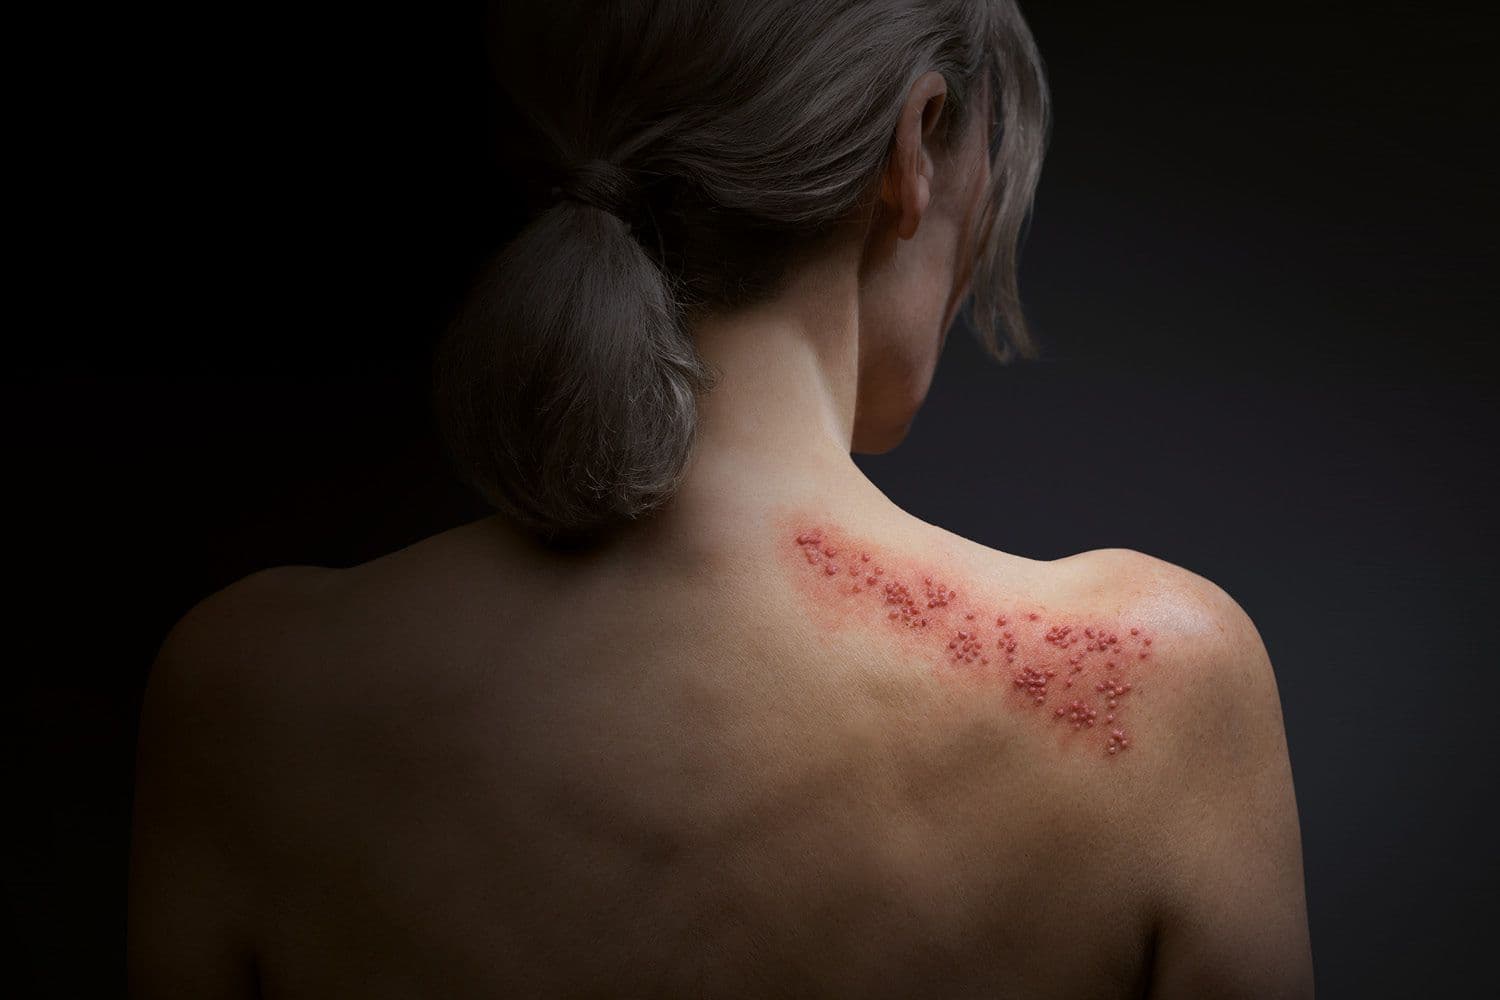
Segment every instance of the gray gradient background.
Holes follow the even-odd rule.
[[[1320,996],[1359,997],[1488,992],[1497,880],[1493,799],[1497,782],[1495,575],[1494,169],[1482,149],[1495,123],[1494,21],[1391,3],[1217,5],[1029,4],[1054,91],[1056,125],[1023,260],[1022,291],[1046,349],[1043,361],[999,368],[955,330],[926,408],[900,450],[860,462],[893,499],[920,517],[996,547],[1042,559],[1107,545],[1136,548],[1187,567],[1221,584],[1256,620],[1277,670],[1298,794]],[[112,995],[121,987],[125,870],[135,714],[146,669],[167,627],[198,598],[263,565],[357,563],[484,512],[445,472],[422,396],[428,350],[472,271],[508,229],[502,144],[490,145],[476,11],[458,7],[348,23],[315,11],[214,13],[170,45],[137,21],[53,26],[73,69],[52,79],[72,112],[46,121],[55,219],[33,254],[44,321],[27,325],[4,377],[14,576],[8,778],[15,809],[5,898],[24,928],[16,969],[44,995]]]

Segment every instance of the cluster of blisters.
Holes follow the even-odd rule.
[[[798,534],[796,540],[797,545],[802,549],[807,560],[811,564],[818,563],[820,554],[819,550],[822,545],[823,539],[822,533],[818,531],[809,531]]]
[[[1048,681],[1055,675],[1055,670],[1040,670],[1026,665],[1013,677],[1013,683],[1016,688],[1020,689],[1037,705],[1043,704],[1046,698]]]
[[[1118,636],[1112,632],[1107,634],[1101,630],[1096,634],[1094,629],[1085,627],[1084,634],[1089,641],[1085,648],[1085,652],[1100,651],[1107,651],[1110,646],[1118,644]]]
[[[1132,686],[1129,682],[1121,683],[1112,679],[1107,679],[1096,685],[1096,691],[1105,695],[1107,707],[1111,710],[1118,708],[1118,700],[1131,691]],[[1114,714],[1109,714],[1106,719],[1112,722],[1115,718]]]
[[[996,643],[997,648],[1005,651],[1007,664],[1014,662],[1017,645],[1013,632],[1007,630],[1002,632],[1001,636]],[[1004,616],[997,619],[997,623],[1003,626],[1005,622]]]
[[[928,609],[944,608],[957,598],[957,592],[948,588],[940,582],[935,583],[930,577],[925,577],[924,582]]]
[[[1086,727],[1091,729],[1097,715],[1097,711],[1087,705],[1084,701],[1076,699],[1066,706],[1058,707],[1054,714],[1070,723],[1075,730]]]
[[[1116,632],[1096,624],[1047,623],[1039,612],[1018,610],[992,617],[999,638],[984,631],[975,608],[960,608],[957,591],[928,575],[915,590],[893,575],[888,576],[867,551],[841,540],[837,545],[820,528],[799,533],[795,539],[808,564],[838,592],[855,596],[868,590],[883,607],[887,618],[896,626],[921,632],[935,626],[948,636],[946,658],[953,664],[988,666],[991,655],[1003,655],[1015,690],[1032,706],[1043,706],[1049,699],[1049,684],[1062,670],[1068,704],[1057,706],[1048,716],[1077,730],[1092,728],[1101,713],[1106,724],[1115,724],[1122,699],[1134,686],[1123,677],[1132,661],[1147,660],[1153,640],[1138,627],[1131,627],[1125,640]],[[1131,741],[1123,728],[1113,728],[1104,749],[1110,757],[1129,747]],[[1091,665],[1095,667],[1093,694],[1080,694],[1073,681]],[[1023,656],[1032,662],[1016,667],[1016,660]]]
[[[1068,637],[1072,630],[1072,625],[1051,626],[1044,634],[1044,641],[1060,648],[1066,648],[1071,644]]]
[[[848,592],[855,594],[861,593],[867,587],[874,588],[885,571],[872,563],[868,552],[843,551],[828,541],[820,530],[801,532],[795,539],[808,564],[821,567],[823,574],[829,577],[841,577],[840,586],[844,578],[848,580]],[[839,558],[846,560],[847,565],[841,568]]]
[[[925,628],[929,621],[921,612],[916,601],[912,596],[908,587],[898,581],[887,581],[884,586],[884,600],[889,609],[887,617],[892,620],[911,628]]]
[[[960,662],[988,664],[990,659],[984,655],[982,644],[974,631],[962,629],[956,632],[948,644],[951,657],[954,662]],[[972,619],[972,614],[966,615],[966,619]]]

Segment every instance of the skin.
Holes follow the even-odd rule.
[[[849,453],[895,445],[923,400],[946,332],[968,287],[969,231],[987,175],[980,119],[951,152],[930,142],[946,86],[930,73],[912,87],[874,209],[861,232],[804,271],[775,303],[704,322],[693,334],[721,381],[702,404],[700,438],[682,491],[670,507],[594,550],[546,551],[493,518],[462,526],[350,570],[287,566],[258,573],[204,600],[171,631],[154,667],[142,720],[128,941],[132,985],[138,997],[685,996],[1309,997],[1313,993],[1296,807],[1275,680],[1261,639],[1241,608],[1212,582],[1138,552],[1110,548],[1042,562],[979,546],[901,512],[858,472]],[[1131,746],[1109,755],[1109,730],[1057,718],[1065,673],[1016,687],[1023,667],[1044,673],[1081,649],[1046,640],[1065,624],[1130,637],[1132,691],[1118,700]],[[881,594],[840,592],[859,577],[808,559],[809,545],[869,553],[888,580],[938,580],[953,601],[915,610],[931,627],[904,629]],[[977,622],[992,662],[955,658],[945,639]],[[1108,670],[1097,650],[1077,679],[1095,705]],[[1020,638],[1006,664],[1001,616]]]

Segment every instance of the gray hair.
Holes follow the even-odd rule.
[[[460,475],[496,507],[545,539],[589,536],[660,507],[677,489],[693,443],[697,398],[713,381],[686,332],[702,310],[734,310],[772,297],[791,268],[824,245],[868,199],[890,153],[895,125],[913,82],[929,69],[942,73],[949,90],[936,141],[945,148],[959,139],[985,83],[996,97],[990,185],[978,224],[971,319],[983,345],[999,360],[1036,355],[1017,290],[1018,255],[1050,133],[1050,103],[1042,60],[1014,0],[512,0],[496,5],[490,35],[500,88],[524,134],[516,144],[519,176],[531,171],[532,220],[490,263],[439,346],[434,370],[436,411],[442,436]]]

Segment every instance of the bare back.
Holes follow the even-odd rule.
[[[218,820],[235,835],[226,877],[240,916],[220,937],[237,939],[266,996],[1145,996],[1192,852],[1175,828],[1195,767],[1220,769],[1245,748],[1198,748],[1196,766],[1182,763],[1192,743],[1222,738],[1203,674],[1224,664],[1225,624],[1180,569],[1117,550],[1045,564],[994,553],[919,523],[840,523],[791,510],[722,544],[548,554],[482,521],[349,571],[281,570],[249,579],[198,627],[222,656],[198,680],[216,738],[201,767],[240,786]]]

